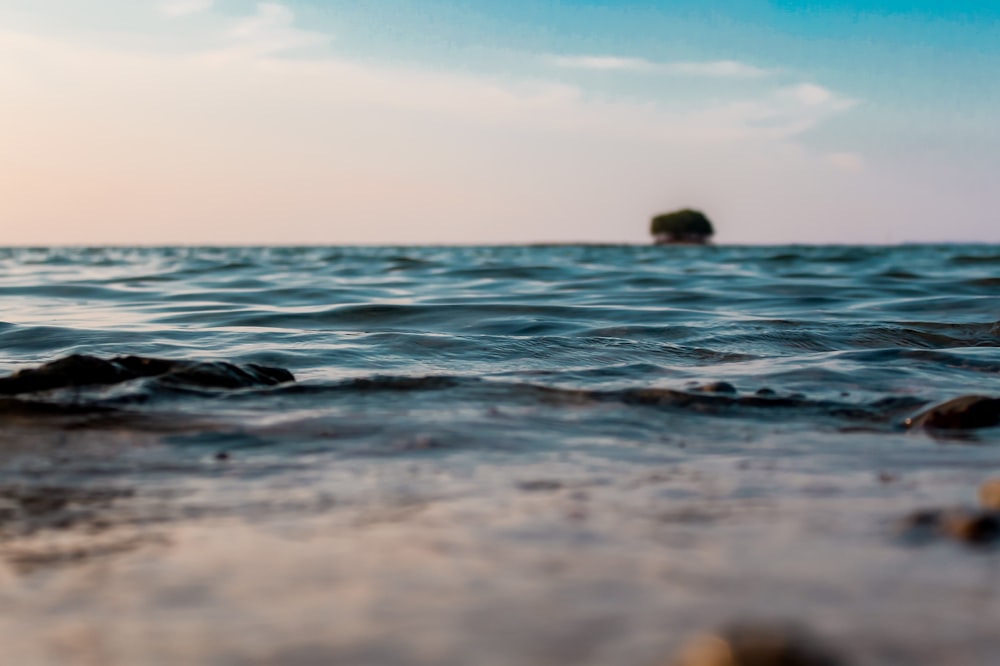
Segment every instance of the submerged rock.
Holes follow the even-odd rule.
[[[728,382],[722,381],[715,381],[697,387],[697,390],[710,393],[733,394],[737,393],[735,386]]]
[[[993,427],[1000,424],[1000,398],[975,395],[969,395],[952,399],[929,408],[905,420],[905,427],[946,430],[962,430]]]
[[[839,657],[803,630],[794,626],[754,625],[737,625],[717,634],[703,636],[689,643],[674,662],[669,666],[839,666],[844,663]]]
[[[203,362],[131,356],[103,359],[87,355],[72,355],[62,359],[20,371],[6,377],[0,377],[0,395],[18,395],[65,388],[116,384],[136,379],[154,377],[182,385],[211,388],[244,388],[258,386],[270,386],[295,380],[292,373],[283,369],[251,364],[240,366],[224,362]]]

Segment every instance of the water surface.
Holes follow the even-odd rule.
[[[954,434],[907,432],[902,421],[927,405],[966,394],[1000,395],[1000,246],[808,247],[539,246],[438,248],[118,248],[0,249],[0,373],[10,373],[72,354],[142,356],[277,366],[293,371],[295,383],[233,390],[178,385],[152,379],[18,396],[6,402],[0,434],[0,640],[21,663],[660,664],[689,636],[736,618],[797,619],[844,649],[853,664],[988,664],[1000,648],[999,554],[940,539],[918,547],[899,539],[896,523],[916,508],[974,505],[977,485],[1000,472],[997,428]]]

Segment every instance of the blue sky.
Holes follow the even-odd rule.
[[[11,148],[0,154],[0,243],[312,243],[644,241],[649,215],[672,207],[700,206],[717,222],[720,242],[888,242],[949,240],[1000,242],[994,185],[1000,175],[1000,2],[622,2],[517,0],[501,3],[472,0],[381,1],[108,0],[100,5],[62,0],[0,1],[0,91],[13,103],[0,110],[0,138]]]

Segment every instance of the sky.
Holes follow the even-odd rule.
[[[681,207],[701,208],[715,223],[718,243],[1000,242],[1000,4],[994,0],[946,1],[630,0],[386,0],[360,3],[346,0],[101,0],[0,0],[0,245],[405,244],[580,242],[647,242],[650,216]]]

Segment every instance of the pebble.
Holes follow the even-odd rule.
[[[690,642],[670,666],[841,666],[844,662],[836,655],[803,630],[794,626],[755,624],[734,626],[714,635],[704,635]]]
[[[945,514],[943,528],[946,534],[957,540],[974,545],[985,545],[995,543],[1000,537],[1000,518],[996,513],[979,511],[953,511]]]
[[[984,508],[996,511],[1000,511],[1000,477],[986,481],[979,489],[979,499],[982,506]]]
[[[988,510],[958,508],[938,510],[934,509],[917,511],[905,518],[901,525],[903,536],[921,541],[937,537],[947,538],[974,546],[982,546],[994,544],[1000,539],[1000,512]]]

